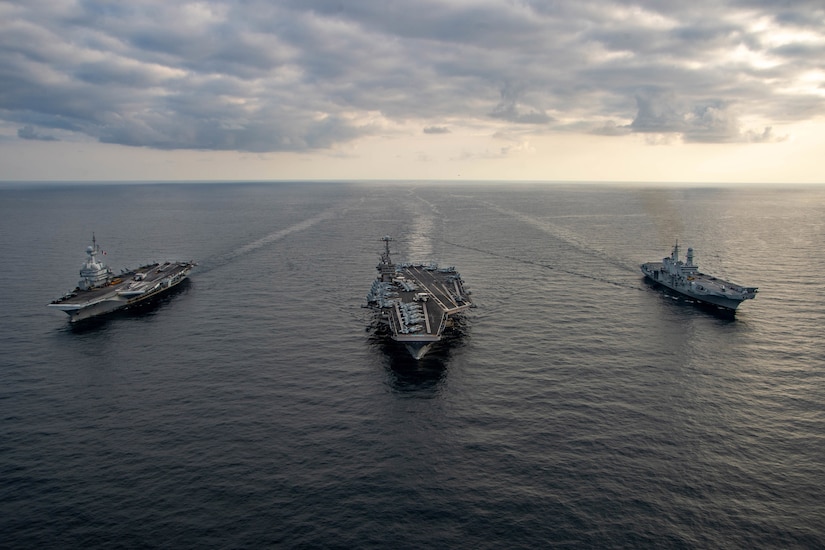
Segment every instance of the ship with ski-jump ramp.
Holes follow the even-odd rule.
[[[197,264],[192,261],[169,261],[162,263],[151,263],[132,270],[125,270],[116,276],[99,256],[103,254],[93,234],[91,245],[86,248],[87,257],[80,270],[81,278],[76,287],[61,297],[51,302],[48,307],[63,311],[69,315],[70,322],[74,323],[135,306],[165,294],[185,280],[190,272]]]
[[[744,300],[756,298],[757,287],[749,287],[740,285],[709,275],[700,272],[694,260],[694,253],[693,248],[688,248],[685,262],[679,258],[680,249],[677,241],[670,256],[663,258],[661,262],[649,262],[641,265],[641,271],[648,279],[680,294],[706,304],[709,304],[733,313]]]

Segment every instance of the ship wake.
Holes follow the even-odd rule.
[[[295,233],[306,230],[320,223],[335,217],[337,212],[338,208],[331,208],[302,221],[264,236],[231,251],[211,259],[204,260],[201,264],[200,272],[207,272],[232,262],[238,258],[244,256],[281,240]]]
[[[560,272],[580,278],[588,279],[599,282],[613,285],[619,287],[642,291],[641,287],[601,277],[597,277],[589,274],[565,269],[560,267],[541,262],[483,249],[469,245],[463,244],[442,239],[439,240],[443,243],[460,248],[473,251],[512,262],[517,262],[523,264]]]
[[[486,202],[484,204],[491,209],[520,221],[573,247],[578,250],[628,272],[635,273],[637,266],[628,264],[591,245],[583,240],[578,234],[560,225],[517,211],[501,207],[497,205]]]

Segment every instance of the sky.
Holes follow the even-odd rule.
[[[505,180],[734,183],[825,183],[825,3],[821,0],[634,0],[208,0],[197,2],[158,0],[0,0],[0,181],[61,180]]]

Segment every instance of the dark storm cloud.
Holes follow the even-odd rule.
[[[285,2],[216,0],[190,3],[148,0],[125,3],[96,0],[56,3],[39,0],[22,0],[0,3],[0,122],[18,130],[19,139],[49,139],[54,134],[157,149],[243,150],[256,152],[321,150],[365,136],[391,131],[392,122],[419,121],[428,133],[445,133],[441,120],[497,131],[561,132],[584,131],[607,136],[666,134],[694,143],[754,142],[781,139],[767,126],[820,117],[825,110],[824,84],[809,81],[825,71],[825,8],[820,1],[775,3],[767,0],[729,0],[721,2],[663,3],[657,0],[619,1],[595,0],[555,3],[525,0],[515,2],[424,0],[419,2],[291,0]],[[767,122],[763,127],[748,127],[743,121],[756,118]]]

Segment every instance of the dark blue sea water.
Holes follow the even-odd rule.
[[[825,282],[825,188],[668,188],[588,185],[276,183],[270,184],[104,185],[23,185],[0,188],[0,247],[3,315],[0,319],[0,546],[7,548],[542,548],[546,547],[677,548],[825,548]],[[477,303],[451,341],[418,364],[374,335],[364,303],[385,234],[394,235],[397,259],[434,260],[459,268]],[[121,314],[78,328],[44,305],[74,286],[93,231],[115,270],[155,259],[195,259],[201,264],[181,290],[145,311]],[[761,289],[731,320],[667,295],[643,282],[637,264],[668,256],[675,241],[694,247],[701,270]]]

